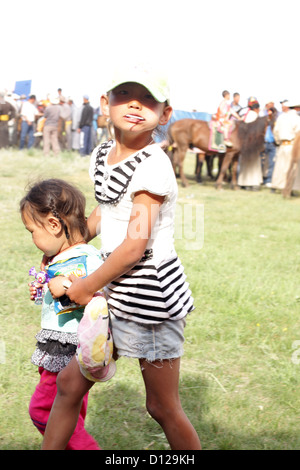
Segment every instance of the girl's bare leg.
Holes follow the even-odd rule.
[[[147,409],[151,416],[160,424],[164,431],[172,450],[200,450],[201,446],[199,438],[195,430],[183,410],[181,404],[178,391],[179,383],[179,378],[180,358],[172,360],[157,361],[150,363],[145,360],[140,360],[141,369],[146,389],[146,401]]]
[[[57,381],[57,394],[51,410],[45,432],[42,446],[42,450],[64,450],[66,447],[75,429],[84,396],[95,382],[88,381],[81,373],[75,355],[68,365],[58,374]]]

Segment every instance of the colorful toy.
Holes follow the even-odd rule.
[[[30,283],[36,287],[35,303],[35,304],[40,305],[42,304],[43,300],[43,287],[37,287],[41,284],[45,284],[49,282],[50,279],[47,273],[44,271],[37,272],[35,268],[33,266],[29,271],[29,275],[35,277],[35,281],[32,281],[32,283]]]

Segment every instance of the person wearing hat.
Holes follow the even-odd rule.
[[[60,153],[60,148],[58,138],[58,124],[60,116],[60,111],[59,100],[55,95],[50,95],[49,98],[50,104],[46,108],[44,113],[45,121],[43,131],[43,152],[45,157],[49,156],[50,152],[51,147],[55,156],[56,156]]]
[[[282,111],[275,124],[273,132],[275,140],[278,146],[276,153],[274,171],[273,173],[271,186],[273,190],[277,189],[282,190],[285,188],[287,175],[290,165],[292,156],[292,147],[296,135],[300,130],[300,118],[295,109],[291,109],[294,107],[295,103],[285,100],[282,103]]]
[[[79,124],[78,131],[80,133],[82,133],[82,138],[80,148],[80,155],[83,157],[90,154],[92,150],[92,127],[94,114],[94,110],[90,104],[88,95],[83,95],[83,104],[80,122]]]
[[[90,174],[95,190],[96,205],[87,222],[90,242],[101,230],[101,250],[104,263],[92,275],[80,280],[71,274],[70,279],[72,284],[66,291],[66,295],[80,305],[85,305],[91,296],[103,286],[107,286],[107,301],[109,305],[115,351],[120,356],[135,358],[139,364],[146,391],[146,403],[148,412],[161,426],[172,450],[198,450],[202,447],[197,433],[183,410],[179,395],[180,360],[183,353],[184,331],[185,322],[194,308],[192,295],[174,245],[174,220],[178,189],[175,175],[169,157],[153,139],[153,133],[158,127],[168,125],[173,110],[169,103],[169,89],[162,71],[135,67],[129,70],[120,69],[106,89],[108,93],[101,96],[101,108],[104,115],[110,118],[114,127],[114,139],[101,144],[93,151],[90,164]],[[76,424],[83,396],[93,384],[81,374],[76,357],[59,374],[57,384],[57,394],[46,429],[42,450],[63,450]]]
[[[247,123],[252,122],[257,119],[259,112],[260,106],[258,101],[256,97],[252,96],[249,99],[248,97],[248,102],[247,104],[248,108],[246,112],[243,116],[242,120]]]
[[[5,93],[1,91],[0,94],[0,148],[4,148],[9,146],[9,131],[8,124],[9,120],[14,118],[16,113],[15,109],[12,105],[12,104],[6,101],[5,98]]]

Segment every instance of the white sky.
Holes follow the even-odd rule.
[[[215,112],[224,89],[241,94],[241,104],[246,105],[247,98],[253,95],[257,97],[262,106],[272,98],[278,106],[281,99],[300,99],[300,88],[298,50],[299,38],[299,0],[252,0],[247,2],[240,0],[55,0],[50,2],[38,0],[10,0],[1,7],[1,63],[0,88],[13,90],[15,81],[32,79],[32,92],[40,99],[61,87],[65,96],[73,96],[77,104],[81,104],[82,94],[90,94],[92,105],[97,106],[112,64],[119,60],[144,61],[162,64],[168,71],[171,87],[172,106],[176,109]]]

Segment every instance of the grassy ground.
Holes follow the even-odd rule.
[[[179,207],[181,215],[186,205],[204,208],[204,243],[186,240],[187,232],[183,229],[183,240],[177,235],[176,244],[177,250],[186,270],[195,301],[196,310],[189,316],[186,331],[185,355],[182,360],[180,390],[183,406],[198,432],[204,449],[300,449],[299,427],[300,341],[299,311],[300,307],[299,265],[300,247],[299,236],[300,198],[285,200],[278,194],[272,194],[266,189],[258,192],[232,191],[226,186],[218,193],[208,179],[203,185],[196,184],[193,177],[194,157],[188,154],[185,167],[191,183],[188,188],[179,188]],[[78,185],[87,196],[87,214],[94,208],[93,189],[88,176],[88,160],[71,153],[45,160],[40,151],[0,151],[1,262],[0,291],[2,302],[0,340],[0,449],[40,449],[41,437],[31,423],[27,409],[30,398],[38,379],[37,371],[30,361],[40,323],[40,309],[29,302],[27,285],[29,267],[39,266],[41,255],[31,242],[30,234],[25,231],[18,212],[18,205],[27,183],[39,177],[62,177]],[[168,449],[168,444],[159,426],[146,414],[144,389],[137,362],[121,358],[118,362],[117,375],[110,382],[93,387],[90,396],[87,427],[104,449],[126,450],[147,449],[155,450]],[[93,242],[99,247],[99,239]]]

